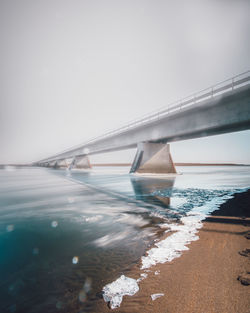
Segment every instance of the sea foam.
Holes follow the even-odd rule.
[[[210,199],[206,199],[205,204],[196,206],[180,219],[180,224],[164,224],[164,227],[168,228],[165,232],[174,232],[165,239],[155,243],[155,246],[147,251],[147,255],[141,257],[141,267],[144,271],[158,263],[170,262],[176,258],[180,257],[183,251],[190,250],[187,246],[190,243],[199,239],[198,232],[202,226],[202,222],[208,215],[210,213],[219,207],[223,203],[232,198],[234,193],[246,191],[243,189],[239,190],[233,190],[221,193],[217,192],[216,196],[212,198],[213,193],[211,192]],[[104,294],[103,297],[106,302],[109,302],[112,309],[120,306],[124,295],[134,295],[139,289],[137,282],[139,283],[145,277],[142,273],[140,278],[136,281],[123,275],[111,284],[106,285],[103,289]],[[165,294],[151,294],[152,301]]]
[[[154,247],[147,251],[147,255],[141,258],[142,266],[141,264],[141,269],[146,269],[159,263],[170,262],[176,258],[180,257],[183,251],[189,250],[190,249],[186,246],[190,243],[199,239],[199,237],[197,234],[199,230],[202,226],[202,220],[204,220],[208,214],[217,208],[220,204],[224,203],[227,199],[231,198],[233,193],[229,193],[221,197],[217,197],[213,199],[206,203],[202,206],[195,207],[184,216],[180,220],[181,224],[165,224],[166,227],[168,227],[167,232],[171,231],[175,232],[173,234],[167,237],[167,238],[156,243]]]

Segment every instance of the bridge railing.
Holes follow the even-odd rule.
[[[250,84],[250,70],[245,72],[231,78],[216,84],[208,88],[202,90],[198,92],[192,94],[187,97],[181,99],[148,114],[136,119],[121,127],[107,132],[102,135],[93,138],[79,145],[66,150],[54,156],[54,158],[58,157],[64,153],[69,152],[73,150],[75,151],[94,142],[98,140],[104,139],[127,131],[141,126],[150,123],[154,122],[166,117],[166,116],[175,112],[178,112],[185,108],[190,107],[206,100],[211,99],[219,95],[224,94],[242,86]]]

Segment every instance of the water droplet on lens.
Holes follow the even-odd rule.
[[[73,256],[72,262],[73,264],[77,264],[79,261],[79,259],[76,255],[74,258]]]
[[[81,302],[85,302],[86,300],[86,294],[84,290],[81,290],[79,293],[79,301]]]
[[[84,289],[86,293],[90,292],[91,288],[92,282],[91,278],[86,278],[83,289]]]
[[[56,221],[52,221],[51,225],[54,229],[55,228],[58,226],[58,222]]]
[[[14,285],[10,285],[9,287],[9,291],[12,292],[14,289]]]
[[[33,248],[32,252],[34,256],[35,255],[38,255],[39,253],[39,249],[37,248]]]
[[[90,150],[89,148],[84,148],[83,151],[84,154],[89,154]]]
[[[7,225],[6,229],[8,233],[9,232],[12,232],[14,229],[14,225]]]
[[[56,308],[59,309],[61,309],[63,307],[63,303],[60,301],[59,300],[56,304]]]
[[[16,305],[14,304],[12,304],[9,309],[10,312],[12,313],[16,312]]]
[[[68,203],[72,203],[71,204],[75,202],[75,201],[73,197],[68,197]]]

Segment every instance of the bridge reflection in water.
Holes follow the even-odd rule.
[[[168,189],[169,191],[168,193],[171,197],[171,191],[174,185],[175,181],[175,177],[160,178],[146,177],[131,176],[130,179],[135,195],[136,199],[139,200],[155,205],[158,205],[165,208],[168,208],[170,204],[170,197],[162,196],[154,194],[155,191],[159,192],[159,190],[164,190]]]

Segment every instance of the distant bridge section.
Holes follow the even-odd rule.
[[[165,167],[167,172],[175,172],[170,153],[169,146],[166,150],[166,143],[183,140],[238,131],[250,129],[250,71],[241,74],[171,104],[165,108],[144,117],[136,120],[120,128],[90,140],[77,147],[67,150],[35,163],[34,165],[46,165],[57,164],[63,160],[71,158],[75,159],[81,157],[86,158],[87,155],[138,147],[136,158],[132,167],[133,171],[164,173],[164,169],[160,166],[156,169],[158,164],[162,162],[162,158],[169,164]]]

